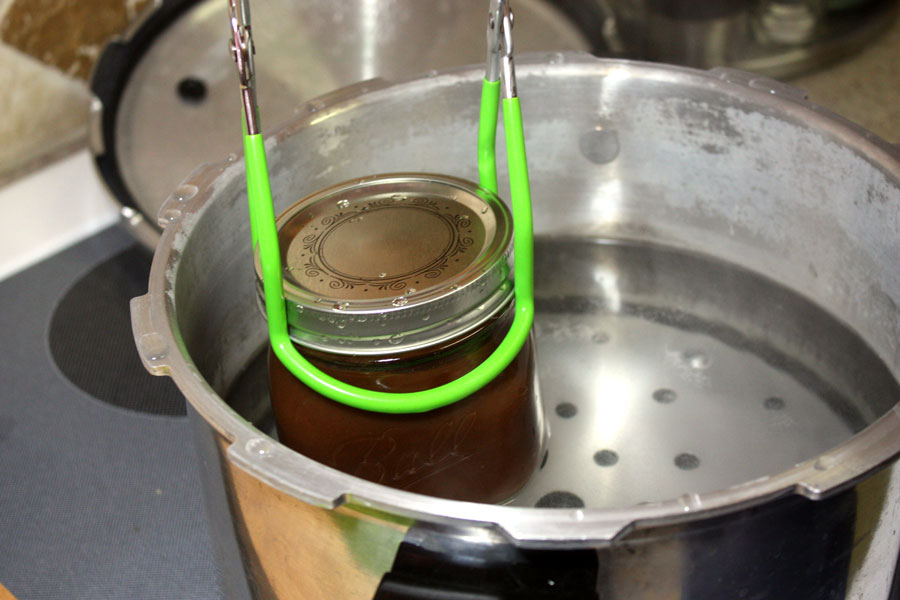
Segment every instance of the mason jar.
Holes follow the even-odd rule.
[[[298,351],[323,372],[353,386],[387,392],[409,392],[429,389],[455,380],[485,360],[507,334],[515,312],[509,261],[513,229],[510,211],[497,196],[463,179],[431,174],[391,174],[364,178],[333,186],[297,202],[277,218],[284,281],[283,288],[291,337]],[[535,375],[534,345],[530,335],[514,360],[489,384],[462,400],[424,413],[389,414],[350,407],[322,396],[298,380],[269,350],[270,395],[279,440],[289,447],[325,465],[380,484],[437,497],[488,503],[504,502],[514,496],[539,466],[545,434]]]

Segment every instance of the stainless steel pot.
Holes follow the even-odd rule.
[[[695,67],[730,66],[776,77],[790,77],[815,69],[858,51],[874,39],[890,25],[897,12],[897,2],[892,0],[692,0],[681,2],[674,0],[600,0],[593,2],[579,2],[575,0],[557,0],[558,4],[574,15],[583,14],[582,20],[590,23],[606,46],[603,55],[665,62]],[[595,11],[588,10],[588,5],[594,5]]]
[[[896,265],[900,224],[900,150],[806,100],[802,92],[767,79],[727,69],[707,71],[593,58],[579,53],[523,57],[518,70],[535,203],[538,355],[542,390],[552,432],[549,459],[512,506],[477,505],[414,495],[357,479],[322,466],[282,446],[272,437],[259,354],[267,341],[255,298],[242,162],[236,157],[197,169],[163,204],[159,221],[166,227],[153,263],[148,293],[132,302],[134,336],[146,368],[172,377],[188,399],[205,465],[203,474],[225,589],[233,597],[360,598],[413,597],[424,590],[512,597],[693,598],[888,598],[897,559],[900,432],[900,272]],[[421,170],[477,179],[474,151],[481,70],[476,67],[398,83],[368,82],[322,97],[267,139],[277,209],[330,184],[374,173]]]

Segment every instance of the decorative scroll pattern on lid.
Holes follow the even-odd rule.
[[[430,195],[391,194],[391,195],[353,201],[343,198],[334,202],[334,212],[306,221],[296,232],[286,252],[285,277],[299,287],[321,296],[337,297],[348,300],[392,297],[438,285],[468,268],[484,247],[486,235],[485,223],[472,209],[453,198]]]

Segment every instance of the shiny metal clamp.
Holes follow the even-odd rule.
[[[513,56],[513,43],[512,32],[514,20],[512,9],[508,0],[491,0],[488,17],[487,36],[487,55],[485,80],[493,82],[503,80],[503,98],[517,97]]]
[[[254,135],[260,133],[260,124],[256,96],[254,55],[255,51],[251,30],[249,0],[229,0],[229,12],[232,35],[230,42],[230,50],[236,63],[241,87],[242,100],[247,130],[248,135]]]

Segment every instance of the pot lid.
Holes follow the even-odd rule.
[[[91,145],[98,171],[123,207],[123,212],[137,237],[154,248],[161,232],[156,222],[161,205],[183,179],[202,163],[218,161],[241,148],[240,101],[235,95],[234,66],[227,50],[227,3],[220,0],[164,0],[148,13],[130,33],[106,46],[92,76]],[[265,99],[265,122],[271,127],[292,116],[299,103],[349,84],[377,77],[397,79],[434,69],[484,61],[484,6],[481,0],[402,0],[386,3],[355,1],[310,0],[300,3],[290,0],[268,0],[254,9],[254,40],[258,49],[257,76],[259,92]],[[521,50],[591,50],[580,28],[547,0],[518,0],[516,42]]]

